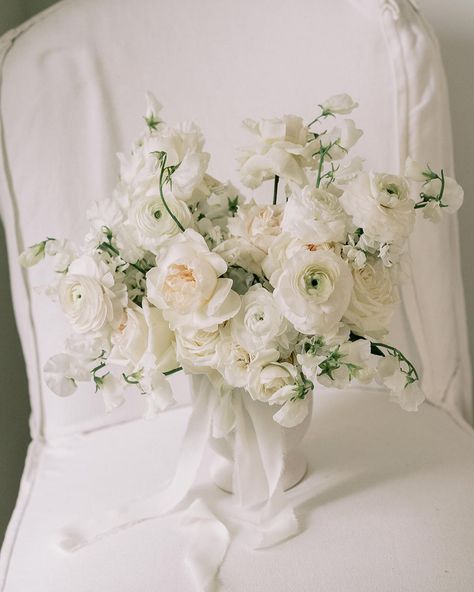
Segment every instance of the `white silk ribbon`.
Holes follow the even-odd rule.
[[[121,507],[78,525],[73,525],[61,531],[59,545],[63,550],[74,551],[138,523],[161,516],[175,509],[183,500],[194,484],[209,440],[214,435],[225,436],[227,429],[235,429],[233,485],[239,504],[239,521],[247,526],[246,539],[254,549],[272,546],[296,534],[298,527],[293,508],[284,495],[281,478],[284,467],[285,446],[282,429],[273,419],[266,405],[253,401],[244,390],[224,394],[218,393],[206,376],[194,377],[194,399],[193,408],[181,447],[174,477],[166,488],[151,497],[135,500]],[[198,592],[222,592],[217,576],[230,542],[229,530],[210,510],[202,499],[196,499],[186,511],[182,523],[191,535],[186,561],[191,571]]]

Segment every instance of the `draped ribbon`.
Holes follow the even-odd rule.
[[[284,465],[285,446],[282,429],[273,419],[266,405],[253,401],[245,390],[224,394],[218,393],[206,376],[193,377],[195,398],[192,411],[181,447],[174,477],[163,490],[150,497],[138,499],[95,518],[61,530],[59,544],[62,549],[71,552],[144,521],[162,516],[175,509],[184,499],[194,484],[209,440],[213,434],[230,437],[230,431],[234,432],[233,471],[233,486],[240,507],[238,520],[243,525],[245,540],[254,548],[270,547],[296,534],[298,527],[293,508],[285,498],[281,482]],[[217,578],[220,567],[225,557],[230,541],[228,529],[207,506],[202,499],[197,499],[185,510],[182,525],[191,534],[186,560],[198,592],[218,592],[222,590]]]

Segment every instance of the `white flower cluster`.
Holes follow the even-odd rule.
[[[351,381],[384,383],[403,408],[414,411],[423,399],[416,369],[398,349],[384,342],[397,301],[401,260],[419,208],[429,219],[438,220],[443,211],[453,212],[462,204],[463,192],[454,180],[408,159],[404,177],[362,170],[362,159],[348,155],[362,133],[351,119],[338,117],[334,126],[327,125],[337,116],[347,115],[358,105],[347,95],[337,95],[320,105],[320,113],[308,126],[297,116],[243,122],[254,140],[238,154],[241,183],[253,189],[270,180],[270,203],[264,205],[244,198],[230,183],[221,183],[206,173],[210,157],[203,149],[203,134],[194,124],[167,125],[160,117],[161,105],[149,95],[146,115],[147,131],[134,145],[129,157],[121,156],[120,182],[112,198],[94,205],[88,212],[90,228],[81,249],[50,238],[27,249],[21,256],[22,265],[31,266],[48,254],[58,279],[53,289],[73,331],[63,353],[52,357],[44,367],[47,385],[60,396],[72,394],[78,382],[92,380],[102,393],[107,410],[122,404],[124,386],[136,388],[145,397],[149,416],[174,402],[167,377],[178,371],[208,375],[219,396],[234,388],[244,388],[252,399],[276,406],[274,420],[289,428],[303,421],[308,412],[308,400],[317,384],[343,388]]]

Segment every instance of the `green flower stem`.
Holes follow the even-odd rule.
[[[178,367],[171,370],[162,373],[166,376],[169,376],[178,372],[182,371],[183,369],[182,367]]]
[[[317,176],[316,185],[317,189],[318,187],[319,189],[322,178],[322,174],[324,163],[324,162],[328,148],[321,147],[320,152],[320,157]]]
[[[274,180],[273,199],[272,203],[275,205],[277,204],[278,188],[279,180],[279,176],[277,175],[275,175]]]
[[[176,224],[183,233],[185,229],[177,218],[170,209],[165,199],[163,192],[163,179],[166,168],[165,166],[166,162],[166,154],[164,154],[163,158],[162,156],[161,170],[159,182],[160,197],[166,210],[170,216]]]
[[[400,360],[406,363],[408,367],[410,374],[413,374],[416,380],[419,380],[419,376],[415,367],[406,357],[402,352],[393,346],[378,342],[371,342],[371,345],[378,348],[385,349]]]

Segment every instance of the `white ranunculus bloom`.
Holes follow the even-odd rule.
[[[245,186],[256,188],[265,180],[277,175],[286,180],[305,185],[307,181],[304,166],[308,165],[305,149],[308,138],[308,129],[303,123],[302,118],[292,115],[286,115],[279,119],[264,119],[259,121],[249,120],[244,121],[244,127],[254,135],[255,141],[253,145],[242,151],[239,158],[241,179]]]
[[[243,296],[241,308],[237,314],[230,322],[231,333],[234,340],[242,346],[245,350],[254,354],[263,349],[277,348],[283,355],[289,355],[296,341],[298,333],[281,313],[271,293],[258,284],[251,287],[247,293]]]
[[[157,194],[145,195],[140,197],[133,202],[129,211],[128,219],[129,223],[134,229],[140,245],[156,254],[163,243],[180,233],[180,229],[168,212],[160,196]],[[167,205],[173,214],[185,229],[192,224],[192,216],[186,204],[182,201],[177,199],[171,194],[166,197]]]
[[[390,390],[390,397],[392,401],[397,402],[405,411],[416,411],[425,398],[421,390],[417,381],[407,385],[407,376],[400,368],[400,361],[394,356],[386,356],[380,360],[377,369],[377,380]]]
[[[185,327],[176,328],[176,354],[180,364],[184,370],[190,373],[206,373],[215,371],[219,362],[217,355],[217,350],[221,337],[220,328],[208,330],[204,329],[190,330]]]
[[[320,244],[332,241],[341,243],[345,240],[347,232],[348,217],[336,196],[330,192],[310,186],[306,186],[301,190],[295,187],[288,200],[283,214],[282,227],[284,231],[306,243]]]
[[[265,205],[252,202],[251,203],[240,206],[235,217],[229,219],[228,224],[228,228],[230,236],[244,238],[256,247],[266,253],[273,239],[281,233],[281,223],[284,210],[284,207],[280,205]]]
[[[232,280],[220,277],[227,271],[227,263],[216,253],[210,252],[203,238],[190,228],[172,240],[168,248],[157,261],[157,266],[147,273],[147,296],[149,301],[162,311],[172,330],[180,326],[197,329],[209,329],[229,319],[236,314],[240,306],[240,298],[232,289]]]
[[[248,391],[253,399],[266,403],[275,404],[282,404],[296,394],[295,385],[298,373],[297,369],[294,365],[287,362],[278,362],[279,357],[279,351],[270,349],[268,350],[261,350],[249,366],[248,383]]]
[[[321,106],[324,112],[336,114],[348,114],[352,112],[358,105],[348,94],[344,93],[341,94],[333,95],[323,103]]]
[[[63,353],[52,356],[46,363],[43,368],[45,381],[48,387],[58,396],[65,397],[73,394],[77,387],[77,382],[82,381],[89,381],[91,376],[88,368],[83,364],[81,360],[70,354]]]
[[[408,185],[403,178],[392,175],[362,172],[354,182],[349,185],[340,199],[345,210],[352,218],[355,225],[363,229],[364,233],[370,238],[385,243],[406,239],[412,230],[415,218],[414,202],[409,198]]]
[[[282,406],[273,416],[274,420],[283,427],[288,428],[295,427],[303,422],[307,416],[309,411],[309,403],[307,398],[303,399],[299,398],[294,400],[289,400],[285,403]]]
[[[105,263],[96,257],[86,254],[73,261],[69,266],[67,274],[61,279],[58,289],[60,304],[75,331],[82,334],[101,330],[105,328],[116,328],[120,322],[123,309],[126,305],[127,295],[125,286],[115,284],[115,278]]]
[[[399,301],[398,292],[392,276],[392,270],[384,265],[382,261],[371,258],[362,268],[353,268],[353,290],[349,306],[344,315],[344,321],[358,334],[379,338],[387,334],[392,316],[396,305]]]
[[[280,275],[274,292],[274,296],[283,315],[292,322],[295,328],[303,334],[324,334],[331,331],[345,313],[350,300],[353,283],[349,265],[331,250],[319,249],[315,251],[303,250],[287,261]]]

